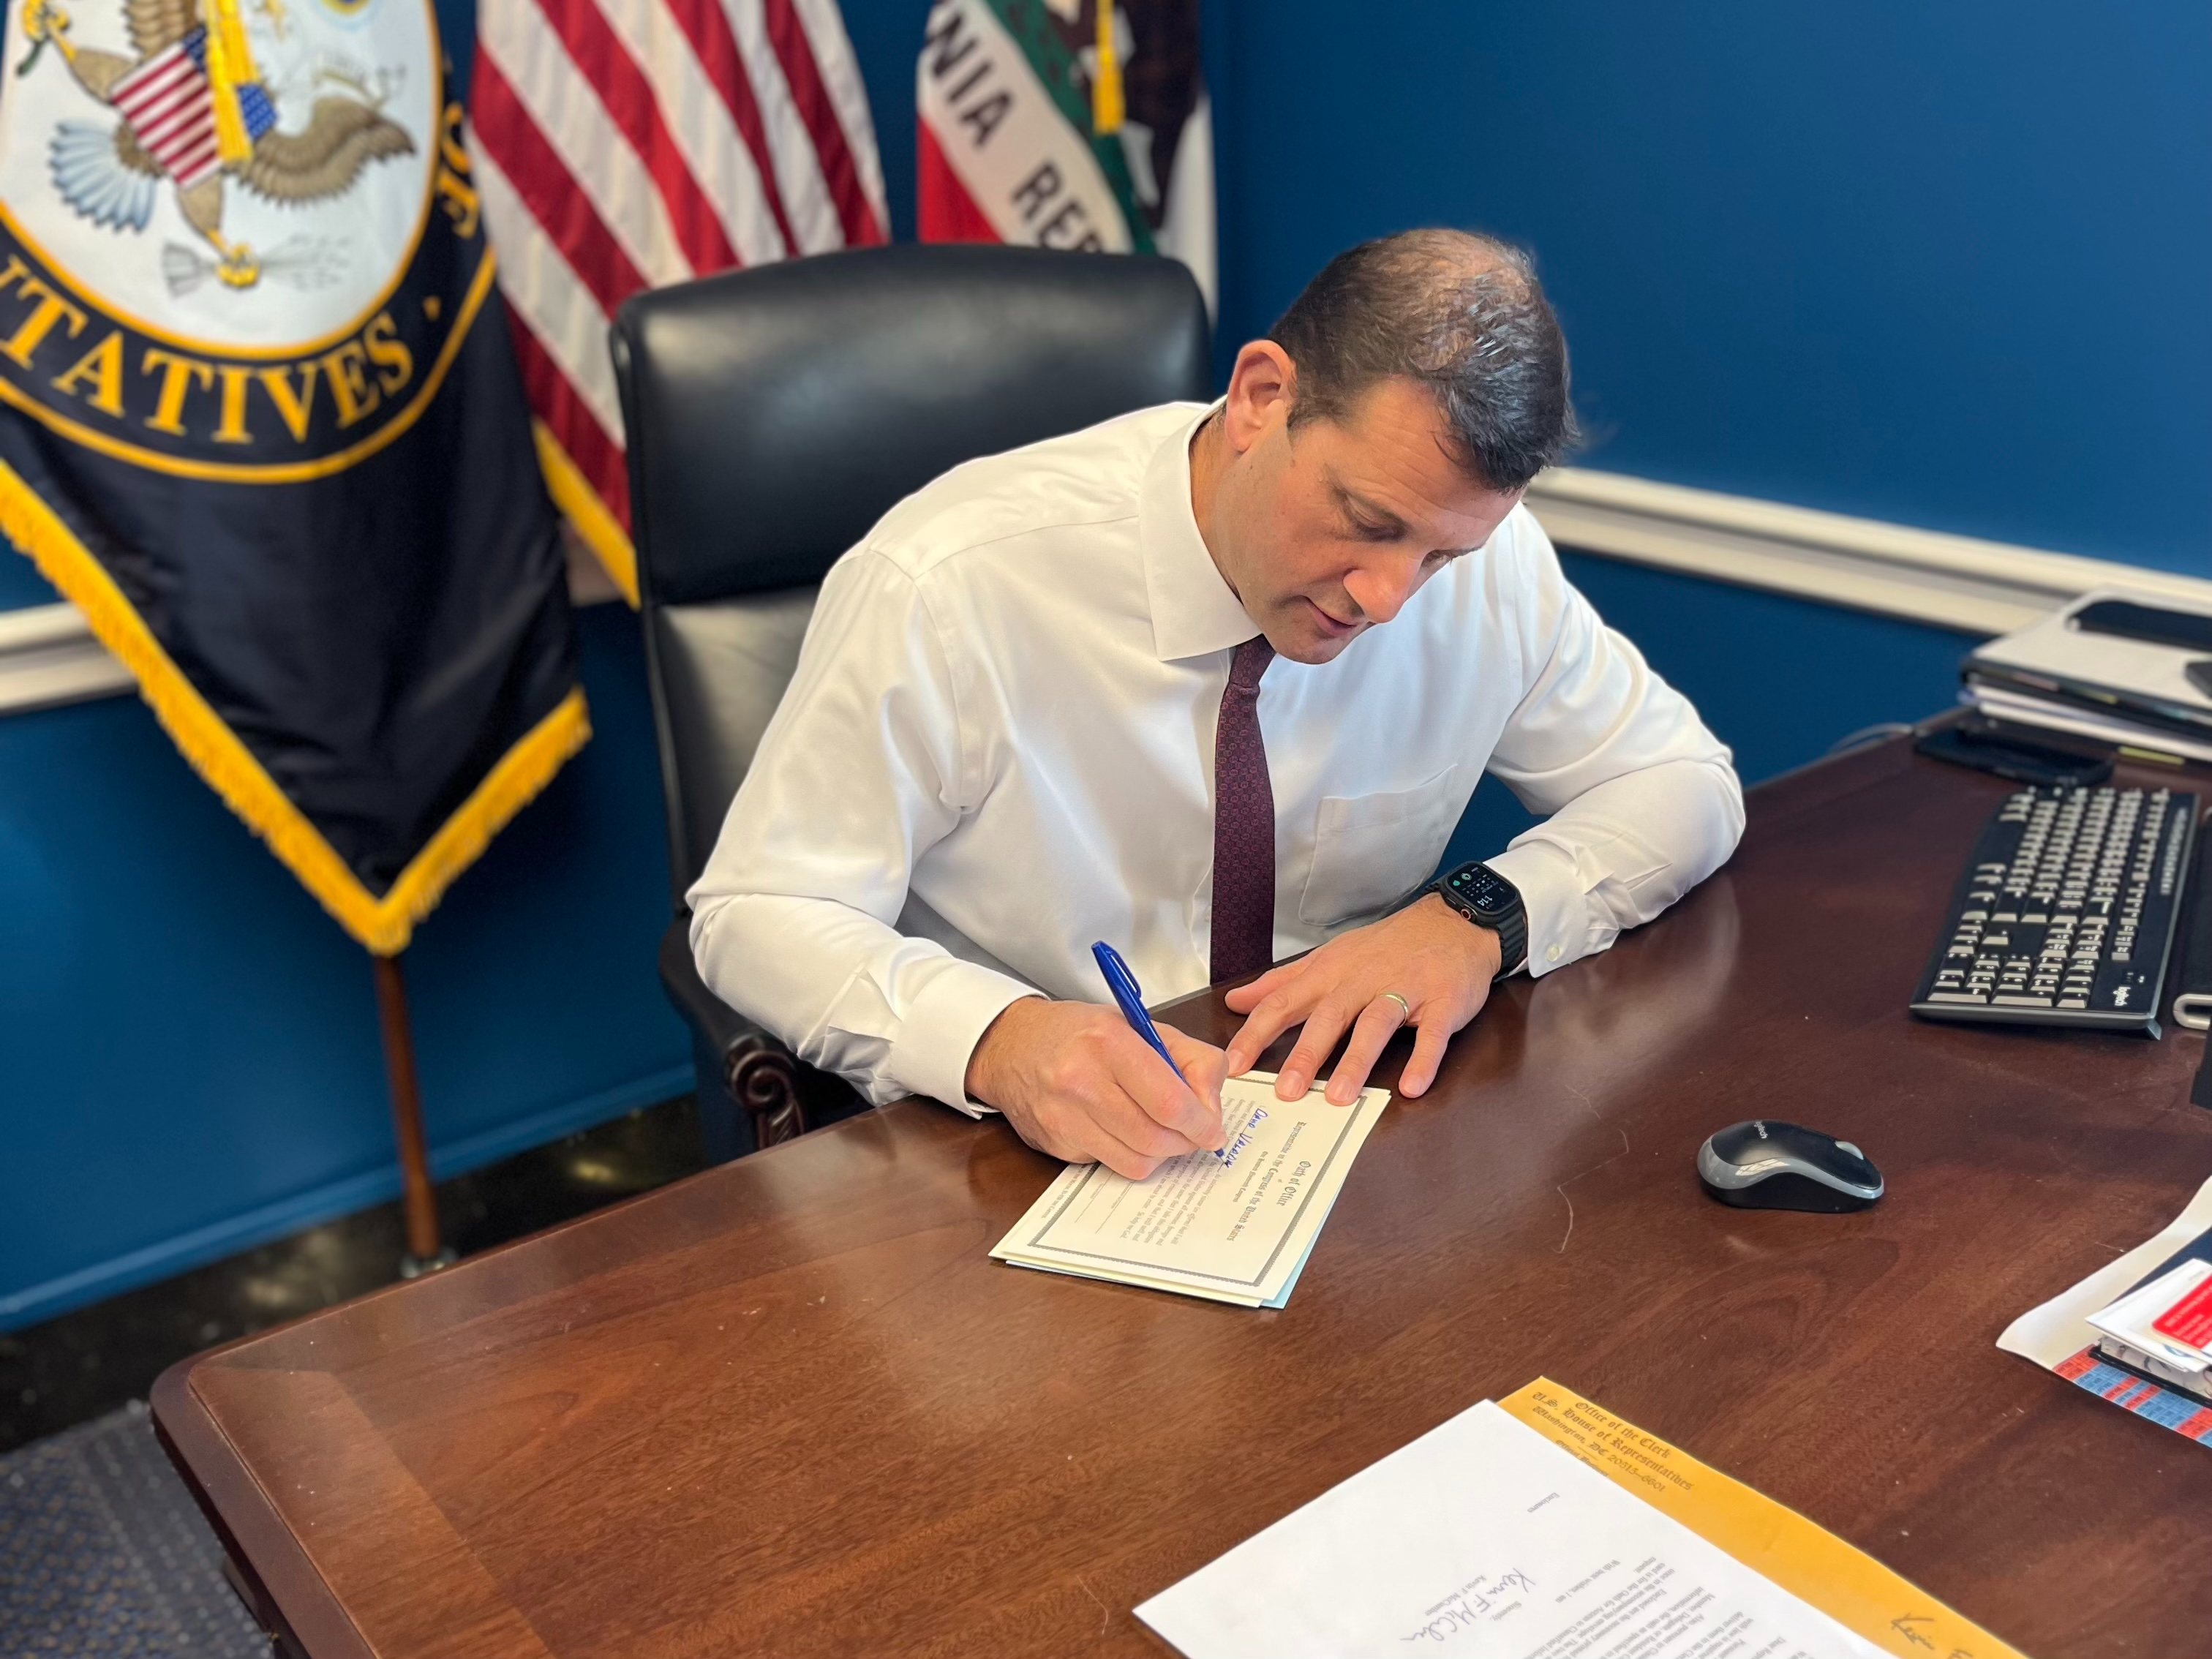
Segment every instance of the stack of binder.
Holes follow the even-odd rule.
[[[1990,642],[1970,653],[1962,666],[1962,700],[1993,718],[2094,738],[2106,743],[2212,763],[2212,605],[2197,610],[2181,602],[2115,590],[2099,590],[2025,629]]]
[[[2100,1335],[2095,1346],[2101,1358],[2206,1404],[2212,1404],[2212,1232],[2197,1237],[2112,1304],[2087,1316]]]

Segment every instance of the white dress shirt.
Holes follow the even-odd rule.
[[[1027,994],[1108,1002],[1090,945],[1112,941],[1155,1003],[1208,983],[1214,732],[1234,647],[1259,632],[1218,572],[1196,526],[1188,447],[1205,407],[1172,404],[956,469],[897,505],[827,575],[796,671],[695,888],[690,939],[705,983],[814,1065],[842,1075],[877,1103],[915,1092],[963,1107],[970,1053],[1002,1008]],[[1565,580],[1547,537],[1525,507],[1516,507],[1486,544],[1436,573],[1391,622],[1360,634],[1328,665],[1273,662],[1257,701],[1277,815],[1276,956],[1287,957],[1381,915],[1430,875],[1486,769],[1547,819],[1487,862],[1518,888],[1527,905],[1529,972],[1540,975],[1607,946],[1620,930],[1651,919],[1725,860],[1742,830],[1742,799],[1728,749]]]

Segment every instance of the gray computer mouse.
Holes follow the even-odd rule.
[[[1771,1120],[1755,1120],[1731,1125],[1711,1136],[1699,1149],[1697,1160],[1699,1180],[1706,1193],[1723,1203],[1741,1207],[1776,1208],[1838,1213],[1867,1207],[1884,1195],[1883,1176],[1856,1146],[1800,1126]]]

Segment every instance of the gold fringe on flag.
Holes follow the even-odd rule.
[[[1096,0],[1096,44],[1097,68],[1092,82],[1093,133],[1103,137],[1121,131],[1125,118],[1123,88],[1115,35],[1114,0]]]
[[[13,469],[0,462],[0,529],[84,615],[93,633],[135,676],[142,694],[189,763],[351,935],[374,955],[390,957],[406,948],[413,929],[507,823],[537,795],[592,734],[583,691],[576,687],[504,755],[380,898],[370,892],[167,654],[94,556]]]
[[[634,611],[641,603],[634,544],[547,426],[533,417],[532,428],[541,472],[554,505],[570,522]]]

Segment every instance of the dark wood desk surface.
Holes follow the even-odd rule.
[[[1456,1046],[1431,1098],[1393,1104],[1366,1146],[1287,1310],[1260,1313],[1017,1270],[985,1255],[1054,1172],[1003,1127],[915,1102],[872,1114],[464,1264],[186,1362],[161,1378],[154,1408],[178,1460],[307,1652],[345,1656],[990,1655],[1164,1652],[1129,1608],[1463,1407],[1547,1374],[1837,1531],[2037,1659],[2212,1651],[2212,1455],[1993,1347],[2007,1322],[2164,1225],[2212,1170],[2212,1117],[2185,1103],[2203,1041],[1942,1028],[1903,1012],[1971,838],[2005,785],[1911,757],[1895,742],[1755,791],[1739,858],[1674,913],[1595,961],[1505,990]],[[1842,1217],[1729,1211],[1700,1196],[1691,1159],[1705,1133],[1754,1114],[1801,1120],[1861,1140],[1887,1172],[1891,1194],[1873,1211]],[[1232,1024],[1209,996],[1175,1017],[1219,1041]]]

